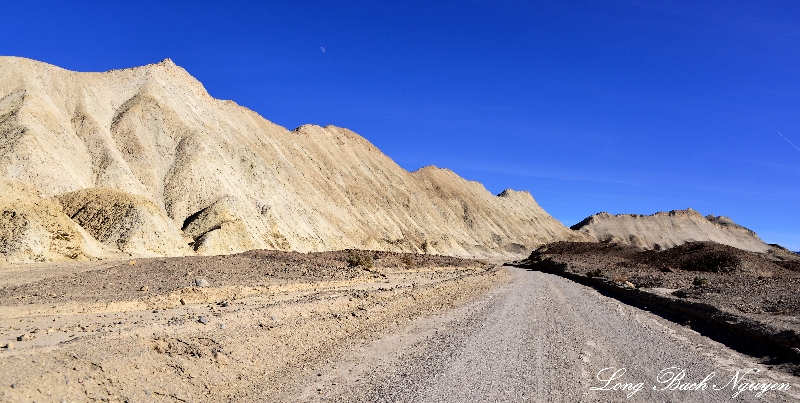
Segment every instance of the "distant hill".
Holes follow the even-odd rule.
[[[74,73],[45,63],[14,57],[0,57],[0,177],[12,186],[25,187],[25,204],[6,198],[0,224],[0,261],[24,261],[90,258],[107,253],[160,256],[225,254],[260,248],[301,251],[318,251],[355,248],[479,257],[523,256],[538,245],[559,240],[586,239],[549,216],[528,192],[507,191],[493,196],[479,183],[463,179],[451,171],[431,166],[409,173],[358,134],[340,127],[307,125],[290,130],[270,122],[243,106],[211,97],[200,82],[169,60],[141,67],[97,73]]]
[[[754,252],[765,252],[771,248],[759,238],[756,233],[733,222],[730,218],[712,215],[704,216],[690,208],[685,210],[675,210],[668,212],[659,212],[652,215],[641,215],[625,214],[613,215],[604,212],[593,215],[570,228],[591,236],[602,242],[612,242],[631,245],[647,249],[666,249],[689,242],[700,241],[711,241]]]

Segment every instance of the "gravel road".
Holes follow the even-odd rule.
[[[613,401],[670,402],[797,401],[800,394],[800,379],[758,364],[755,359],[737,353],[686,328],[665,320],[646,311],[628,306],[601,295],[594,290],[553,275],[511,268],[514,281],[493,291],[483,299],[435,318],[421,320],[320,371],[315,378],[304,380],[304,399],[324,401],[431,402],[515,402],[522,401],[555,402]],[[738,390],[752,383],[781,385],[790,384],[790,390],[770,390],[757,397],[758,390]],[[591,390],[595,388],[613,389],[617,383],[627,386],[626,390]],[[760,373],[746,372],[757,367]],[[617,372],[617,378],[607,382]]]

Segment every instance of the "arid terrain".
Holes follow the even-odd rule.
[[[800,373],[800,297],[797,292],[800,287],[800,255],[773,244],[766,253],[756,253],[710,242],[691,242],[663,251],[643,250],[632,246],[602,243],[568,243],[562,242],[544,246],[532,253],[529,259],[518,263],[523,267],[555,274],[595,287],[630,304],[649,308],[661,315],[694,328],[742,351],[784,365],[789,372]]]
[[[573,401],[730,401],[737,389],[722,385],[739,371],[757,368],[760,372],[747,375],[747,381],[783,385],[760,398],[752,390],[737,395],[737,401],[794,401],[800,397],[797,378],[653,314],[603,296],[592,289],[557,276],[478,261],[438,256],[352,251],[309,253],[253,251],[229,256],[161,258],[66,264],[48,263],[4,268],[0,274],[0,344],[0,400],[12,402],[191,402],[336,401],[340,402]],[[661,371],[674,366],[688,369],[690,380],[718,372],[719,389],[688,394],[650,388],[667,386],[656,379]],[[648,384],[626,400],[629,391],[599,390],[598,372],[610,366],[629,368],[627,379]]]
[[[198,80],[168,59],[156,64],[97,73],[75,72],[24,58],[0,56],[0,402],[255,402],[334,401],[345,402],[646,401],[796,401],[800,396],[800,258],[725,217],[705,216],[691,209],[643,215],[598,213],[569,228],[548,214],[527,191],[506,190],[496,195],[450,170],[428,166],[409,173],[360,135],[342,127],[307,125],[288,130],[235,103],[213,98]],[[608,367],[627,373],[624,386],[596,389]],[[688,390],[705,376],[717,382],[737,379],[707,390]],[[665,385],[682,371],[688,371],[682,389]]]
[[[104,72],[75,72],[37,61],[14,57],[0,58],[0,262],[67,261],[122,256],[179,256],[228,254],[260,249],[308,252],[350,248],[488,258],[520,258],[544,243],[562,240],[591,240],[586,235],[572,231],[545,212],[528,192],[508,189],[495,196],[478,182],[465,180],[450,170],[428,166],[409,173],[360,135],[342,127],[307,125],[288,130],[235,103],[213,98],[198,80],[168,59],[156,64]]]
[[[645,249],[664,250],[690,242],[699,242],[708,241],[731,246],[753,252],[766,252],[770,247],[759,238],[756,233],[733,222],[729,217],[709,215],[705,216],[694,210],[690,208],[684,210],[674,210],[667,212],[659,212],[650,215],[624,214],[612,215],[604,212],[593,215],[570,227],[575,231],[586,234],[599,241],[633,246]]]
[[[214,257],[164,258],[85,264],[27,266],[22,272],[11,268],[0,270],[0,344],[7,347],[0,349],[0,400],[14,402],[45,401],[263,401],[287,391],[293,381],[343,353],[402,326],[411,320],[464,303],[508,280],[506,272],[492,264],[455,258],[368,252],[339,252],[305,254],[281,252],[253,251],[244,254]],[[374,266],[354,264],[361,256],[374,257]]]
[[[319,381],[309,384],[300,400],[352,402],[629,402],[793,402],[800,398],[798,378],[761,363],[648,311],[633,307],[604,296],[592,289],[555,275],[509,267],[511,281],[489,292],[487,296],[427,321],[419,321],[395,337],[372,343],[364,352],[335,365],[345,371],[324,368]],[[381,351],[385,354],[382,362],[365,366],[363,357]],[[756,384],[788,388],[763,392],[746,387]],[[616,381],[608,384],[601,380],[611,378],[612,371],[619,373]],[[354,388],[351,381],[354,377],[367,384]],[[731,381],[738,373],[739,379],[734,388]],[[706,378],[706,387],[697,387]],[[630,389],[621,390],[626,383]]]

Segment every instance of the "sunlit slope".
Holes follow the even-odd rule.
[[[78,73],[23,58],[1,57],[0,62],[0,175],[38,187],[44,198],[57,197],[64,205],[66,213],[106,245],[133,253],[158,255],[219,254],[258,248],[304,251],[317,251],[353,248],[433,253],[463,256],[517,256],[545,242],[583,238],[547,214],[527,192],[508,191],[495,197],[479,183],[464,180],[449,170],[427,167],[412,173],[404,170],[364,138],[342,127],[306,125],[290,131],[235,103],[212,98],[197,80],[169,60],[153,65],[99,73]]]
[[[599,240],[637,246],[647,249],[666,249],[689,242],[700,241],[711,241],[754,252],[765,252],[770,248],[754,232],[735,223],[726,217],[709,215],[705,217],[693,209],[656,213],[652,215],[643,215],[625,214],[613,215],[606,213],[600,213],[590,216],[570,228],[592,236]]]

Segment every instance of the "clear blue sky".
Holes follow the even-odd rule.
[[[233,100],[290,129],[305,123],[341,125],[360,133],[409,171],[430,164],[451,168],[465,178],[481,181],[494,194],[507,187],[529,190],[546,210],[569,226],[596,212],[649,214],[658,211],[691,207],[705,214],[726,215],[759,233],[764,240],[800,250],[800,151],[788,141],[800,147],[800,1],[441,1],[399,2],[371,1],[226,2],[124,1],[43,2],[5,0],[0,13],[0,54],[28,57],[77,71],[100,71],[157,62],[169,57],[200,80],[214,97]]]

